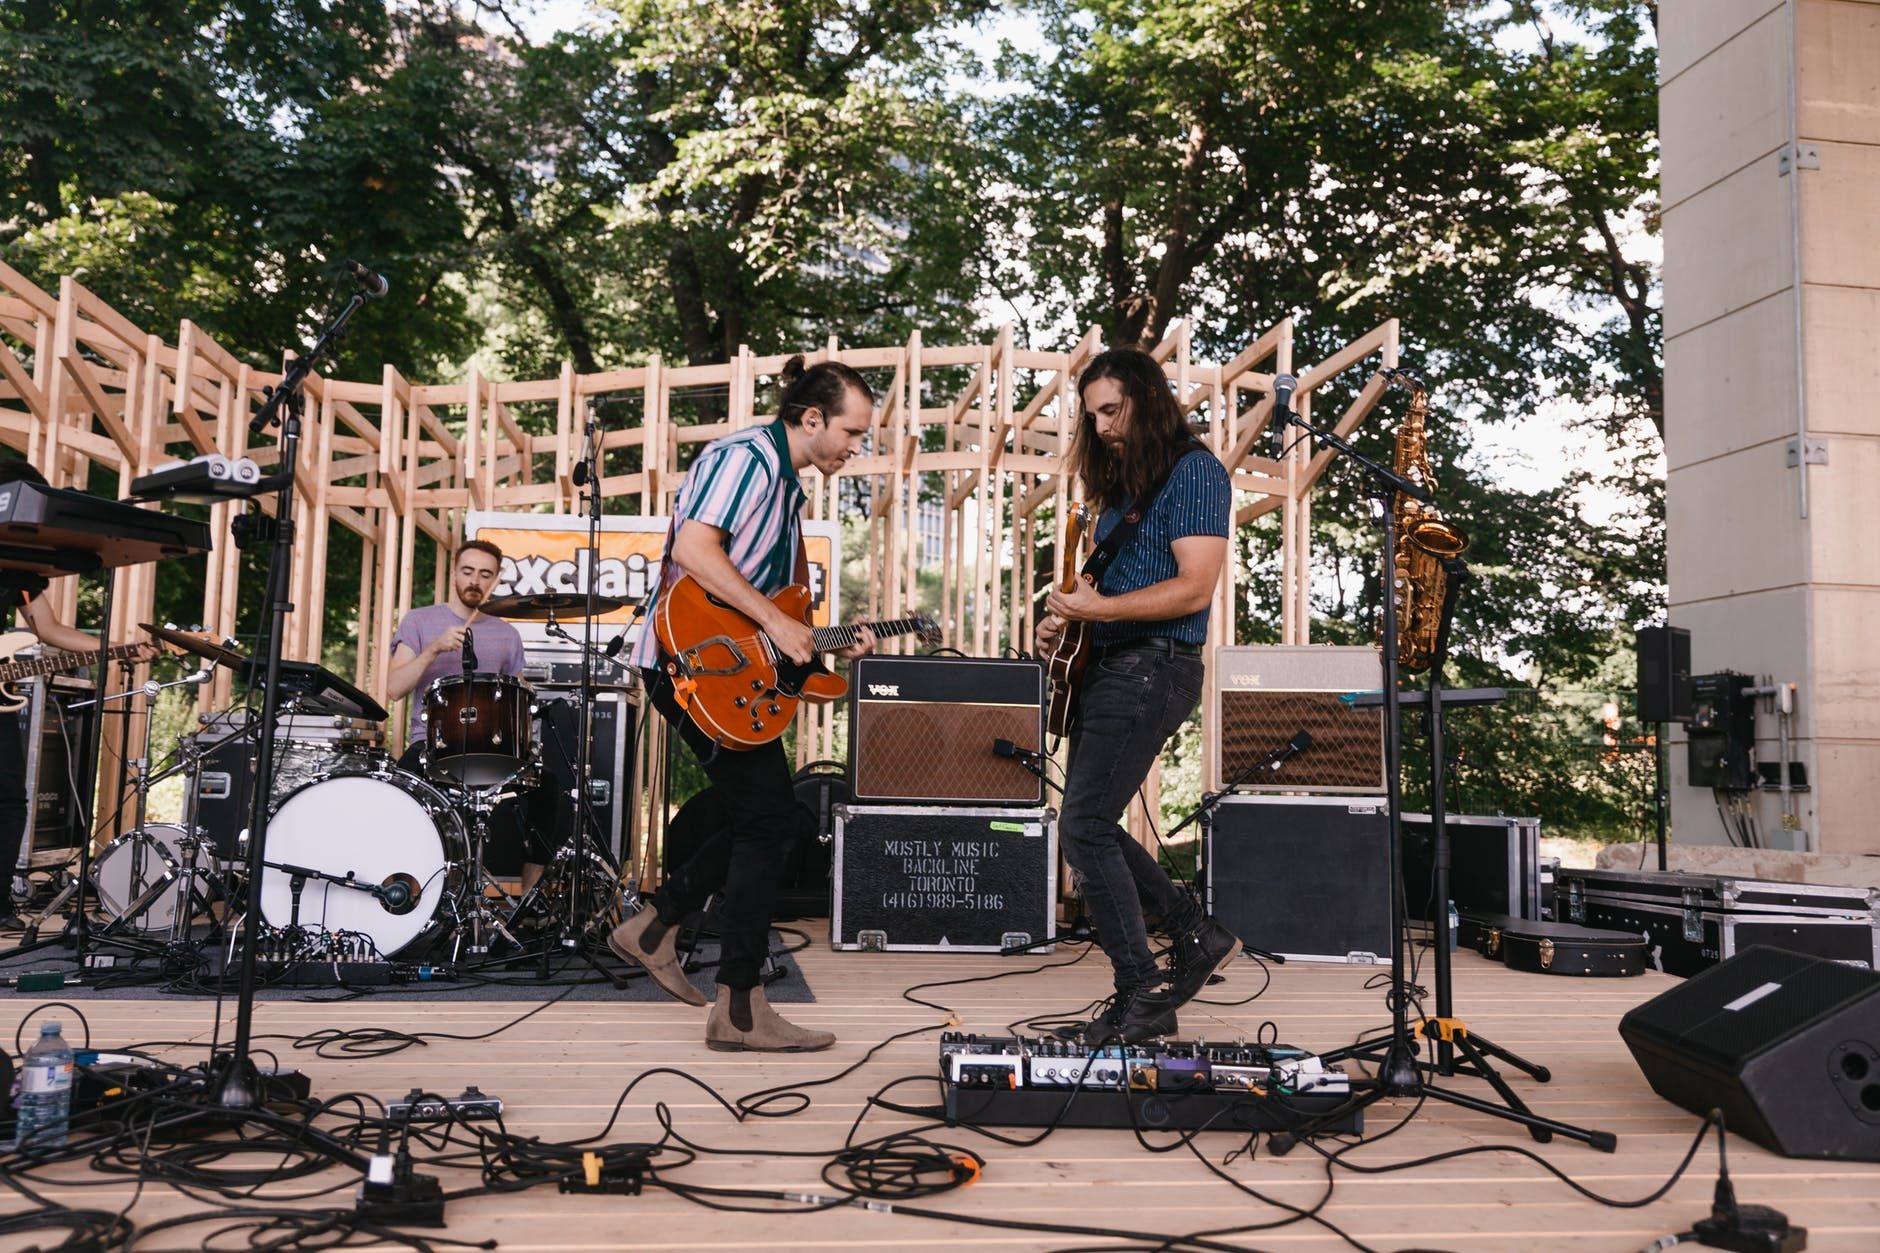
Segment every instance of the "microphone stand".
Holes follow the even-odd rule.
[[[228,1052],[219,1056],[220,1080],[211,1099],[223,1111],[239,1115],[259,1112],[265,1098],[265,1085],[250,1055],[257,960],[256,932],[260,919],[260,896],[280,697],[279,687],[286,618],[292,607],[290,601],[294,532],[292,513],[297,459],[304,406],[304,385],[316,362],[331,352],[353,314],[379,291],[369,291],[363,279],[304,354],[290,359],[280,383],[266,390],[266,400],[248,425],[254,437],[279,424],[279,461],[276,471],[255,485],[256,492],[274,490],[276,505],[271,525],[256,514],[247,533],[250,540],[272,535],[267,587],[267,609],[263,625],[266,672],[253,791],[250,804],[245,917],[234,1036]],[[219,1059],[211,1059],[212,1073]]]
[[[1537,1141],[1546,1142],[1556,1133],[1608,1152],[1616,1150],[1616,1136],[1534,1115],[1495,1072],[1484,1074],[1505,1106],[1438,1086],[1426,1078],[1418,1055],[1424,1027],[1448,1034],[1453,1020],[1426,1021],[1413,1031],[1406,1017],[1410,993],[1404,974],[1404,896],[1402,887],[1403,841],[1400,757],[1399,627],[1394,590],[1399,537],[1393,505],[1398,494],[1426,503],[1433,499],[1429,488],[1362,454],[1336,432],[1310,424],[1276,395],[1273,420],[1279,432],[1292,425],[1335,450],[1364,471],[1373,516],[1382,528],[1384,758],[1388,820],[1391,955],[1390,1004],[1392,1016],[1388,1034],[1320,1055],[1325,1064],[1347,1059],[1368,1061],[1374,1066],[1374,1078],[1351,1080],[1352,1100],[1268,1139],[1275,1154],[1286,1153],[1299,1141],[1386,1098],[1431,1098],[1525,1125]]]

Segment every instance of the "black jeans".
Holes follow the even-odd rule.
[[[720,747],[687,716],[676,701],[669,678],[659,671],[645,670],[645,679],[651,700],[700,763],[727,808],[730,827],[729,856],[722,873],[721,958],[717,981],[737,991],[757,986],[768,949],[769,934],[789,845],[798,833],[798,819],[792,774],[780,740],[743,750]],[[720,876],[715,864],[689,866],[656,901],[663,919],[677,910],[677,917],[702,906]]]
[[[1200,923],[1199,907],[1120,824],[1121,817],[1165,745],[1199,703],[1204,669],[1201,657],[1163,639],[1124,642],[1096,655],[1087,666],[1072,731],[1060,829],[1064,855],[1079,881],[1099,942],[1111,961],[1118,989],[1154,984],[1160,977],[1148,943],[1145,910],[1153,910],[1169,932],[1178,936]]]

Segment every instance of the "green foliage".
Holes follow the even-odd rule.
[[[994,85],[966,47],[967,28],[995,10],[990,0],[596,0],[581,28],[530,42],[496,5],[412,0],[18,0],[0,8],[0,250],[43,285],[70,272],[152,331],[189,317],[257,366],[304,343],[343,283],[338,261],[354,256],[388,272],[392,293],[356,320],[337,369],[452,378],[469,358],[510,377],[631,364],[653,353],[697,363],[823,341],[897,342],[918,325],[934,340],[985,334],[980,307],[994,298],[1050,320],[1049,337],[1094,320],[1116,341],[1158,338],[1176,317],[1193,317],[1199,354],[1228,356],[1282,317],[1296,318],[1299,362],[1320,358],[1390,317],[1402,319],[1406,359],[1432,383],[1431,449],[1444,513],[1471,534],[1474,578],[1460,598],[1452,682],[1508,682],[1537,692],[1464,769],[1499,809],[1543,804],[1591,823],[1616,822],[1626,784],[1584,771],[1585,690],[1616,690],[1601,663],[1663,605],[1661,333],[1656,271],[1656,6],[1647,0],[1025,0],[1043,51],[1003,54]],[[1366,641],[1380,604],[1374,533],[1356,475],[1338,468],[1315,496],[1314,638]],[[1523,422],[1554,402],[1572,406],[1616,454],[1617,472],[1519,494],[1469,446],[1470,421]],[[1276,638],[1275,524],[1243,531],[1239,639]],[[360,552],[342,537],[332,552],[328,638],[351,630]],[[200,589],[166,579],[158,614],[187,615]],[[1359,442],[1385,458],[1400,392]],[[1340,379],[1315,395],[1315,413],[1336,414],[1361,380]],[[681,396],[679,420],[714,419],[721,394]],[[1186,799],[1196,744],[1171,757],[1171,795]]]

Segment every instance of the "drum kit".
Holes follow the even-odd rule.
[[[293,662],[284,667],[268,812],[255,930],[266,951],[288,961],[344,955],[351,960],[430,958],[448,946],[449,959],[489,953],[499,941],[525,951],[522,935],[547,931],[570,911],[597,921],[621,905],[621,875],[601,839],[574,840],[556,850],[541,880],[515,895],[484,866],[492,813],[501,801],[549,786],[536,729],[536,692],[527,679],[472,671],[440,677],[418,695],[425,734],[415,770],[402,768],[385,748],[384,707],[322,667]],[[92,882],[111,931],[185,943],[193,920],[219,899],[237,906],[249,896],[241,880],[247,833],[205,826],[204,801],[236,802],[246,814],[243,781],[259,738],[259,719],[241,708],[200,715],[197,735],[180,737],[176,763],[158,774],[149,770],[150,719],[145,719],[144,757],[133,762],[137,823],[94,858]],[[199,683],[221,665],[258,684],[255,662],[232,644],[174,627],[144,624],[151,636],[206,662],[187,682]],[[550,594],[493,599],[481,609],[486,615],[535,620],[581,616],[589,599]],[[149,790],[176,774],[184,778],[185,810],[181,824],[145,821]],[[623,602],[598,596],[595,613],[617,610]],[[154,683],[121,695],[153,693]]]

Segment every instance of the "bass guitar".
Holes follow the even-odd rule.
[[[1047,714],[1047,730],[1052,737],[1060,738],[1068,734],[1077,688],[1089,659],[1091,648],[1091,624],[1083,621],[1065,622],[1047,660],[1047,672],[1050,682],[1050,702]],[[1073,506],[1068,518],[1061,551],[1062,577],[1059,590],[1066,593],[1074,591],[1079,574],[1079,556],[1090,515],[1088,506],[1081,502]]]
[[[95,663],[99,659],[96,651],[78,652],[50,651],[30,659],[15,660],[22,651],[41,643],[33,632],[21,630],[0,634],[0,713],[10,712],[23,708],[31,694],[13,685],[33,677],[76,670]],[[125,660],[134,657],[143,646],[139,644],[112,646],[107,655],[110,660]]]
[[[789,724],[802,700],[825,704],[847,693],[848,680],[827,670],[819,655],[856,644],[864,624],[879,638],[918,633],[927,643],[938,643],[940,629],[930,617],[918,616],[885,621],[811,628],[817,655],[807,664],[794,663],[781,653],[752,619],[709,593],[688,574],[659,596],[652,623],[679,701],[699,727],[722,744],[751,749],[778,738]],[[811,600],[809,588],[791,584],[769,598],[783,613],[808,625]]]

